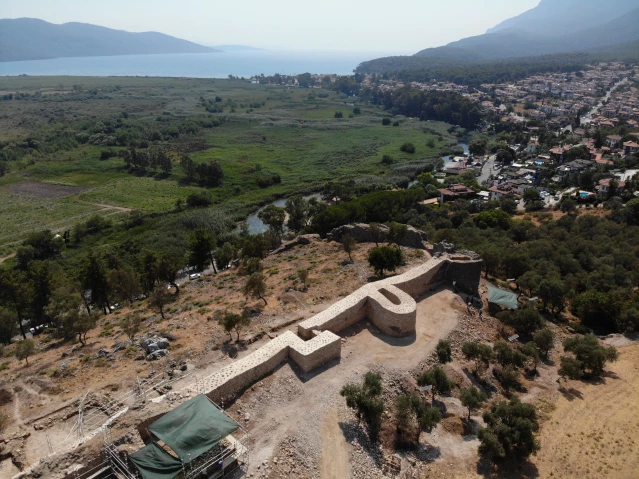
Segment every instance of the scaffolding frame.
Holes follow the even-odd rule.
[[[238,430],[222,439],[231,443],[231,447],[222,447],[222,451],[212,456],[208,456],[208,451],[201,456],[192,461],[186,465],[182,459],[182,471],[176,477],[176,479],[193,479],[203,477],[204,472],[209,479],[227,478],[231,478],[241,474],[245,475],[248,471],[250,455],[248,446],[249,434],[243,427],[222,408],[207,396],[208,401],[224,414],[233,420],[238,426]],[[208,469],[220,464],[221,462],[224,466],[217,472],[208,472]],[[210,451],[216,448],[218,444],[209,450]],[[235,433],[240,437],[234,437]],[[234,466],[231,470],[228,466]]]
[[[95,435],[109,426],[112,421],[127,411],[129,407],[138,401],[146,401],[149,393],[162,386],[167,386],[191,376],[192,372],[176,377],[165,377],[163,372],[146,379],[136,378],[136,384],[134,388],[117,397],[113,398],[98,406],[88,406],[86,403],[91,391],[87,391],[79,401],[77,418],[65,439],[56,444],[52,444],[47,435],[50,454],[61,451]]]

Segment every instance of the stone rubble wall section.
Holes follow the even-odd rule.
[[[322,332],[310,341],[304,341],[291,331],[287,331],[282,334],[246,357],[236,361],[223,369],[204,379],[203,389],[213,401],[218,402],[239,392],[249,385],[261,379],[290,357],[304,372],[308,372],[325,363],[341,356],[341,338],[328,331]]]

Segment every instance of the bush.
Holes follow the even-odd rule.
[[[480,429],[478,436],[481,442],[479,452],[481,456],[497,462],[506,458],[524,459],[535,453],[540,448],[534,433],[539,430],[539,426],[535,407],[529,404],[524,404],[515,398],[508,403],[501,402],[492,406],[491,410],[484,413],[483,418],[488,427]]]
[[[211,205],[212,201],[210,197],[207,193],[201,192],[203,193],[194,193],[188,196],[186,202],[188,207],[206,207]]]
[[[118,153],[114,150],[111,149],[107,150],[102,150],[100,153],[100,160],[102,161],[107,160],[114,157],[117,157]]]
[[[400,151],[411,154],[414,154],[416,151],[415,145],[412,143],[405,143],[400,147]]]
[[[387,126],[391,124],[391,119],[387,117],[385,117],[384,119],[383,117],[382,124],[383,126]]]
[[[337,111],[336,113],[335,111],[334,118],[339,119],[343,118],[344,115],[342,111]]]
[[[383,157],[381,161],[382,164],[386,165],[390,165],[394,162],[393,158],[389,155],[383,155]]]
[[[9,422],[9,416],[2,410],[0,410],[0,433],[2,433],[6,428]]]
[[[504,230],[510,229],[512,222],[510,215],[504,211],[498,210],[493,210],[489,211],[485,211],[480,213],[473,218],[474,221],[477,226],[483,229],[490,228],[496,228],[498,227]]]
[[[583,372],[587,372],[593,376],[598,377],[602,374],[605,366],[607,362],[615,362],[618,358],[618,351],[613,346],[607,347],[602,346],[597,338],[592,335],[587,335],[570,338],[564,341],[564,351],[573,353],[575,357],[581,364],[581,368]],[[570,366],[574,366],[573,362]]]
[[[436,353],[438,357],[439,362],[443,364],[447,363],[452,361],[452,353],[451,342],[447,340],[440,340],[436,347]]]
[[[400,249],[387,246],[382,246],[370,250],[368,257],[369,265],[374,268],[376,274],[383,278],[384,276],[384,271],[395,271],[397,267],[401,266],[404,262],[402,253]]]

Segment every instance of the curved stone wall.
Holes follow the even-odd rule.
[[[338,332],[364,318],[368,319],[380,330],[386,334],[397,337],[406,336],[415,332],[416,311],[417,307],[414,299],[434,289],[444,282],[453,283],[461,289],[474,293],[478,287],[481,274],[481,261],[462,255],[441,255],[400,275],[364,286],[358,290],[321,313],[299,324],[297,333],[303,338],[311,338],[313,330]]]
[[[205,379],[203,386],[210,398],[217,402],[236,394],[254,382],[264,377],[286,360],[292,359],[305,373],[341,356],[341,339],[335,334],[367,317],[380,331],[391,336],[400,337],[415,334],[417,305],[415,299],[445,282],[455,283],[473,292],[477,290],[481,274],[481,260],[459,255],[442,255],[400,275],[366,285],[328,308],[298,325],[298,336],[288,330],[251,354],[237,361]]]

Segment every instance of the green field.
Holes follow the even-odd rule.
[[[380,164],[383,155],[393,156],[394,165],[437,157],[457,140],[447,132],[449,125],[399,118],[399,126],[382,126],[383,110],[362,105],[362,115],[353,115],[353,98],[325,90],[276,87],[229,80],[140,78],[0,77],[0,93],[27,94],[27,98],[2,102],[0,129],[6,148],[34,138],[38,141],[37,149],[9,164],[9,171],[0,181],[0,247],[16,240],[36,227],[59,229],[89,213],[103,210],[105,205],[156,213],[172,211],[177,201],[195,192],[207,190],[216,204],[228,207],[236,220],[264,202],[296,193],[316,191],[328,182],[363,177],[391,180],[398,176],[393,167]],[[223,186],[207,189],[194,184],[184,184],[178,154],[174,155],[172,173],[162,178],[155,172],[131,173],[120,157],[100,161],[100,152],[109,146],[100,144],[101,139],[118,134],[123,124],[144,132],[178,130],[192,119],[219,119],[222,124],[151,141],[150,148],[184,148],[196,163],[214,160],[220,164],[225,174]],[[88,190],[63,199],[51,200],[11,194],[11,185],[24,181],[41,182],[81,187]],[[47,151],[48,145],[60,137],[79,138],[86,132],[84,142]],[[265,188],[256,184],[260,175],[280,175],[281,183]],[[200,99],[215,101],[215,97],[221,97],[220,111],[207,113]],[[411,141],[417,148],[416,154],[401,153],[400,145]],[[106,132],[99,138],[85,139],[97,130]],[[335,111],[342,111],[345,118],[335,119]],[[115,151],[125,148],[114,144]]]

